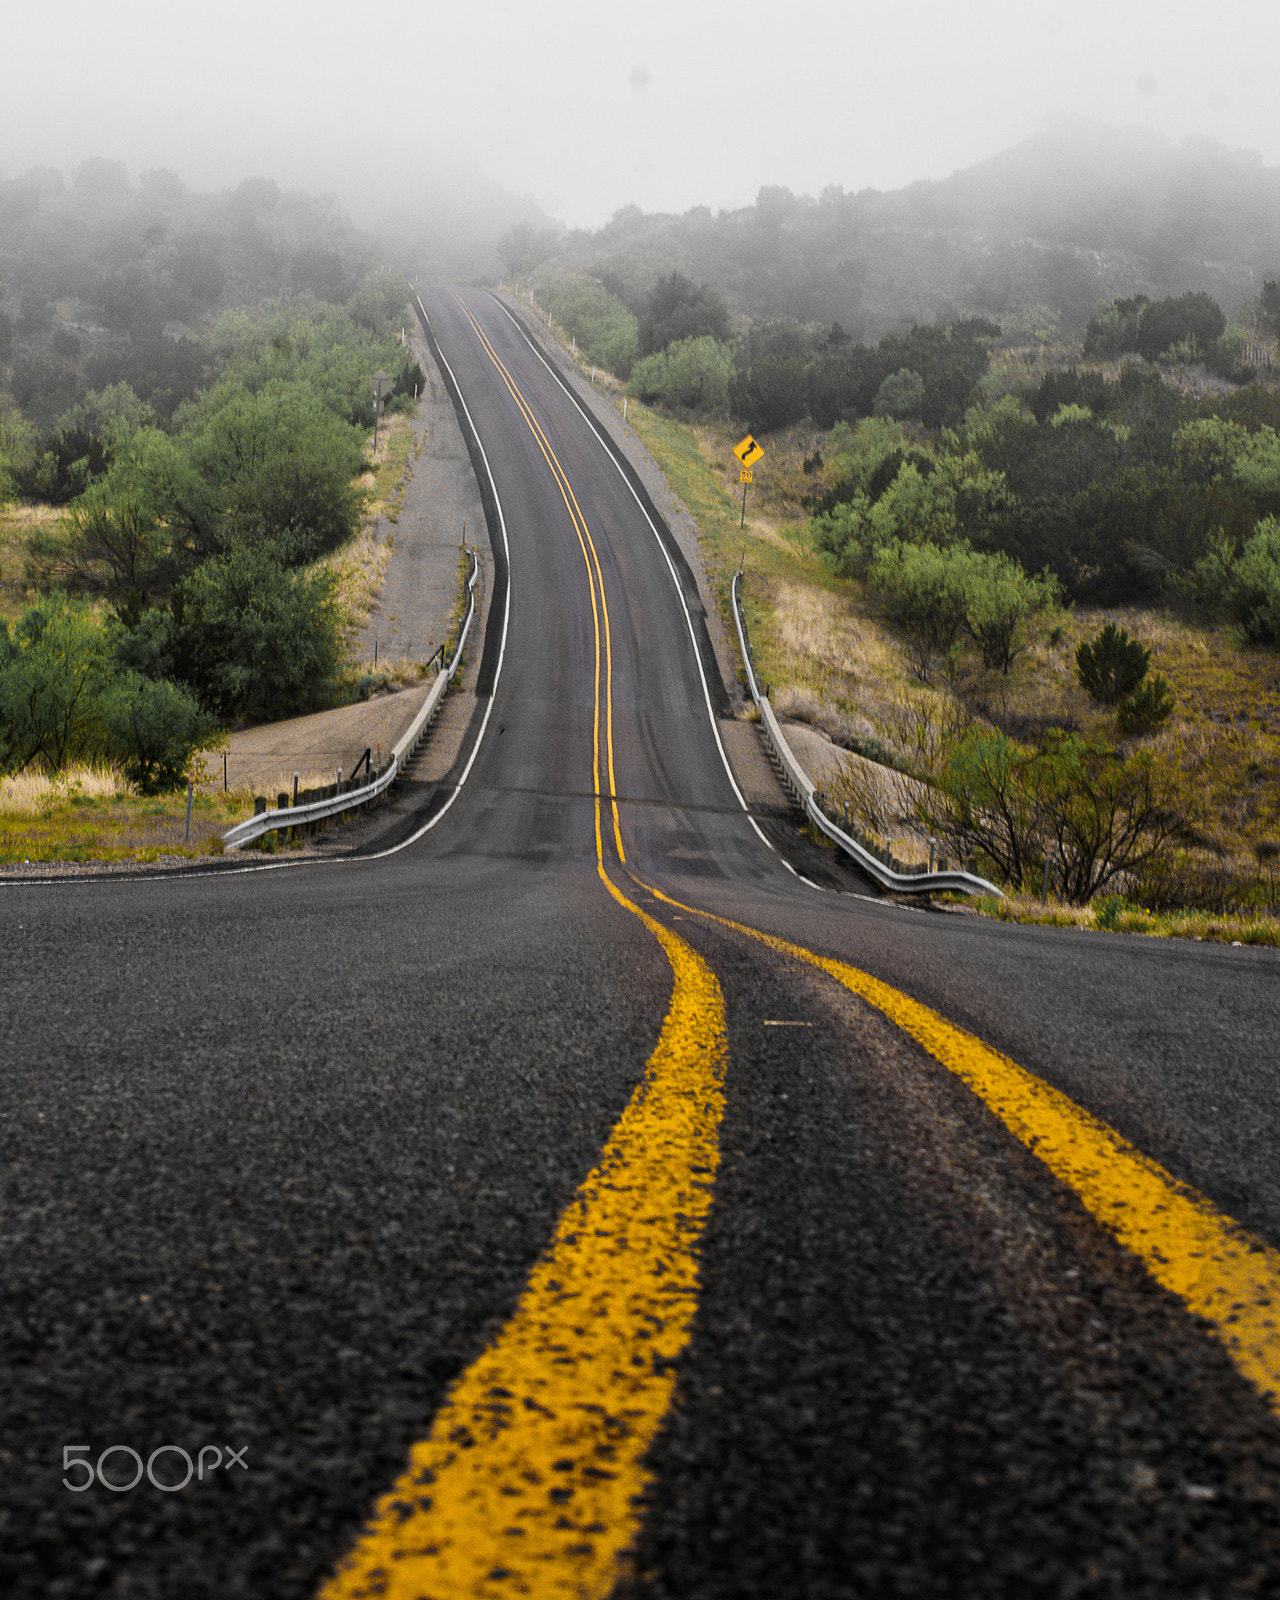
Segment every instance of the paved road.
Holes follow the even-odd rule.
[[[622,1594],[633,1596],[1238,1596],[1276,1594],[1280,1562],[1276,956],[1263,952],[1018,928],[880,905],[767,805],[744,812],[712,731],[725,707],[710,651],[678,600],[694,592],[600,444],[505,310],[472,291],[429,297],[430,320],[476,427],[496,489],[493,607],[470,738],[448,778],[412,788],[365,859],[123,882],[5,885],[1,1107],[6,1191],[0,1586],[17,1595]]]

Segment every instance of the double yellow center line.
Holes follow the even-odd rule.
[[[571,485],[543,429],[477,321],[465,315],[531,430],[563,496],[586,565],[594,625],[593,777],[597,871],[613,900],[641,921],[663,948],[673,971],[673,991],[656,1047],[599,1160],[577,1191],[503,1329],[482,1356],[455,1381],[401,1478],[378,1502],[363,1537],[322,1592],[326,1600],[355,1597],[606,1596],[622,1576],[640,1524],[639,1500],[648,1479],[642,1461],[672,1403],[675,1361],[688,1341],[698,1298],[698,1253],[716,1174],[727,1048],[724,1000],[716,977],[695,951],[623,894],[606,873],[601,801],[608,794],[618,860],[625,863],[614,777],[611,641],[607,601],[598,553]]]

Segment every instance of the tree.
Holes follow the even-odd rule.
[[[327,409],[309,385],[298,383],[273,384],[254,394],[233,383],[226,388],[191,446],[191,458],[209,482],[220,503],[225,535],[262,537],[275,541],[286,563],[305,562],[344,543],[354,534],[359,502],[352,481],[362,459],[362,435]]]
[[[170,680],[155,680],[133,672],[115,680],[102,696],[100,713],[106,742],[123,763],[127,777],[147,796],[179,788],[187,781],[194,754],[215,748],[224,737],[216,719],[202,709],[192,691]]]
[[[1033,864],[1042,857],[1039,841],[1039,816],[1034,771],[1037,753],[1014,743],[998,731],[973,727],[944,751],[933,785],[922,785],[916,793],[917,815],[928,832],[944,840],[950,854],[964,860],[980,849],[1015,889],[1023,888]]]
[[[62,429],[80,429],[101,442],[110,457],[125,449],[140,429],[156,427],[157,417],[154,408],[138,396],[127,383],[117,383],[100,390],[88,392],[62,418]]]
[[[638,324],[639,349],[642,356],[659,352],[674,342],[705,337],[722,342],[731,336],[728,310],[723,300],[709,284],[697,285],[677,271],[659,279],[647,299]]]
[[[874,416],[899,418],[918,416],[924,395],[924,381],[920,374],[908,368],[904,367],[886,377],[879,386],[872,408]]]
[[[1259,306],[1262,318],[1276,337],[1280,338],[1280,281],[1264,280],[1263,288],[1259,298]]]
[[[672,408],[705,413],[724,413],[728,403],[728,389],[732,360],[728,347],[709,337],[681,339],[653,355],[640,360],[633,369],[629,392],[648,402],[658,401]]]
[[[112,663],[106,636],[83,609],[70,603],[63,592],[56,590],[22,615],[12,638],[6,625],[0,633],[0,756],[6,769],[22,771],[33,764],[53,773],[102,746],[100,698],[112,679]]]
[[[1251,640],[1280,646],[1280,518],[1269,517],[1260,521],[1230,571],[1228,604]]]
[[[1013,660],[1031,645],[1033,635],[1028,625],[1033,618],[1056,611],[1060,603],[1060,585],[1048,571],[1032,578],[1017,562],[1003,553],[956,551],[965,593],[964,626],[981,650],[984,667],[1007,675]]]
[[[906,634],[908,652],[913,670],[922,683],[930,680],[937,658],[949,658],[965,622],[967,598],[964,581],[949,553],[930,543],[915,545],[896,540],[877,549],[870,568],[870,579],[885,597],[890,616]]]
[[[575,340],[581,355],[625,381],[630,377],[638,351],[638,329],[636,319],[621,301],[599,283],[563,279],[554,282],[542,292],[542,299],[550,315]]]
[[[176,654],[181,670],[209,711],[257,722],[277,720],[312,709],[329,698],[342,656],[342,629],[334,574],[322,570],[310,575],[288,573],[270,548],[240,542],[223,555],[203,563],[182,583],[174,598]]]
[[[807,403],[806,364],[801,358],[774,356],[755,362],[744,371],[735,372],[730,387],[730,398],[733,411],[755,432],[769,432],[798,420],[806,414]]]
[[[1130,873],[1164,855],[1187,830],[1185,787],[1175,763],[1144,749],[1124,758],[1106,745],[1090,743],[1075,735],[1057,734],[1042,753],[1035,770],[1036,789],[1042,827],[1058,867],[1058,885],[1064,900],[1083,905],[1122,874]]]

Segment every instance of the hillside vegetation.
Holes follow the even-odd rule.
[[[252,180],[225,197],[189,197],[171,173],[147,173],[136,190],[116,163],[90,162],[65,183],[43,170],[0,188],[0,210],[6,210],[0,337],[8,393],[0,393],[0,493],[4,615],[0,622],[0,774],[57,777],[88,762],[113,763],[146,794],[183,784],[197,752],[216,746],[229,723],[274,720],[333,702],[344,671],[355,536],[372,486],[368,433],[374,422],[373,374],[383,373],[388,409],[411,409],[424,377],[400,339],[409,300],[404,280],[367,268],[375,249],[305,197],[285,197],[267,180]]]
[[[749,213],[658,218],[622,213],[599,235],[508,239],[509,264],[530,274],[544,308],[586,364],[607,368],[697,516],[721,591],[745,544],[756,645],[780,703],[903,780],[864,782],[852,760],[829,802],[871,832],[927,834],[1015,891],[1039,890],[1076,904],[1118,893],[1151,908],[1274,909],[1280,833],[1280,401],[1275,375],[1280,295],[1275,173],[1213,148],[1066,138],[1058,132],[973,172],[890,196],[824,194],[817,202],[765,190]],[[732,444],[748,429],[766,445],[740,538]],[[1044,201],[1053,177],[1063,206]]]

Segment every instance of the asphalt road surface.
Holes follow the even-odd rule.
[[[188,875],[2,884],[4,1235],[0,1592],[25,1597],[464,1595],[1222,1597],[1280,1595],[1280,1187],[1276,953],[1024,928],[882,904],[769,806],[746,813],[716,743],[725,694],[690,599],[696,591],[608,451],[506,309],[477,290],[425,303],[491,472],[494,593],[472,733],[446,782],[411,790],[363,858],[307,864],[245,858]]]

